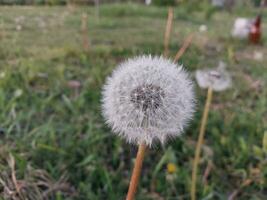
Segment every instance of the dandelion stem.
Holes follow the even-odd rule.
[[[138,150],[138,152],[136,157],[135,164],[133,169],[132,176],[130,182],[127,196],[126,200],[133,200],[137,189],[139,179],[141,172],[143,162],[144,158],[145,151],[146,149],[146,145],[144,144],[140,144]]]
[[[209,110],[212,98],[212,94],[213,92],[212,87],[210,87],[208,88],[207,97],[203,114],[201,124],[199,135],[196,148],[194,161],[193,166],[192,176],[191,193],[191,200],[195,200],[196,198],[196,184],[197,178],[198,166],[200,158],[201,148],[203,143],[205,132],[207,121]]]
[[[169,8],[168,13],[167,23],[166,26],[164,38],[164,56],[167,57],[169,52],[169,45],[170,35],[172,27],[173,15],[173,8]]]
[[[184,53],[191,43],[193,38],[193,34],[190,34],[184,41],[183,45],[179,50],[176,55],[174,59],[174,62],[177,62]]]
[[[81,27],[82,35],[83,49],[86,51],[90,50],[89,49],[88,31],[88,24],[87,26],[88,21],[88,17],[86,13],[83,13],[82,16],[81,22],[82,20]]]

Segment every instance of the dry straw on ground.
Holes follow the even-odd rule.
[[[56,193],[60,193],[64,195],[70,196],[75,195],[74,187],[73,189],[67,181],[67,177],[64,173],[58,180],[54,180],[46,171],[39,169],[34,169],[28,165],[24,173],[24,177],[18,178],[16,168],[16,164],[15,159],[11,153],[6,159],[7,166],[6,164],[7,169],[1,172],[0,173],[0,197],[6,200],[22,200],[26,199],[35,200],[47,200],[55,197]]]

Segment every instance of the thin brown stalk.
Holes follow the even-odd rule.
[[[174,62],[177,62],[184,53],[191,43],[193,38],[193,34],[190,34],[185,40],[182,46],[176,54],[174,60]]]
[[[164,38],[164,56],[167,57],[169,53],[169,45],[170,35],[172,27],[173,15],[173,8],[169,8],[168,12],[168,16],[166,26]]]
[[[243,188],[252,184],[253,182],[254,181],[250,179],[246,179],[241,185],[240,187],[232,192],[228,198],[228,200],[232,200],[236,199],[237,195],[241,192]]]
[[[11,168],[11,177],[15,188],[18,196],[21,198],[23,198],[21,192],[20,193],[20,188],[16,177],[15,166],[15,160],[12,154],[9,155],[9,160],[8,160],[10,168]]]
[[[146,145],[144,144],[140,144],[138,150],[136,158],[135,163],[133,170],[132,175],[129,186],[128,193],[126,199],[127,200],[133,200],[137,189],[139,179],[141,172],[143,162],[146,148]]]
[[[203,176],[202,181],[203,184],[206,185],[208,184],[208,178],[212,170],[213,166],[213,164],[211,160],[209,160]]]
[[[82,35],[83,49],[86,51],[90,50],[89,49],[88,31],[88,17],[86,13],[83,13],[82,16],[82,22],[81,27]]]
[[[191,200],[196,200],[196,185],[198,169],[198,166],[200,158],[202,144],[203,144],[206,127],[208,116],[209,111],[212,98],[212,94],[213,92],[212,87],[209,87],[207,93],[207,97],[203,114],[201,124],[198,140],[196,148],[194,161],[193,166],[192,176],[191,193]]]

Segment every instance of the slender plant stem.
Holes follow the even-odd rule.
[[[169,53],[169,45],[170,35],[172,27],[173,15],[173,8],[169,8],[168,13],[167,23],[166,26],[164,38],[164,56],[167,57]]]
[[[87,26],[88,20],[88,15],[85,13],[82,14],[82,20],[81,18],[82,22],[81,24],[82,35],[83,49],[86,51],[90,50],[89,49],[88,31],[88,24]]]
[[[146,148],[146,145],[144,144],[140,144],[138,150],[136,158],[135,163],[133,170],[132,175],[129,186],[128,193],[126,199],[127,200],[133,200],[137,189],[139,179],[141,172],[143,162]]]
[[[96,16],[96,17],[99,22],[99,10],[100,4],[100,0],[94,0],[95,4]]]
[[[184,53],[187,48],[188,48],[191,43],[193,38],[193,34],[190,34],[185,40],[182,47],[180,48],[176,55],[174,59],[174,62],[177,62]]]
[[[207,121],[209,110],[212,98],[212,94],[213,92],[212,87],[210,87],[208,88],[207,97],[203,114],[201,124],[198,140],[196,148],[194,161],[193,166],[192,176],[191,195],[191,200],[196,200],[196,185],[198,169],[198,166],[200,158],[201,149],[204,139],[205,132]]]

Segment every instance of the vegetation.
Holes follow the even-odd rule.
[[[23,194],[35,199],[75,200],[102,199],[118,200],[125,197],[137,147],[130,146],[112,134],[110,129],[105,126],[101,113],[100,102],[101,88],[105,78],[119,62],[131,56],[142,54],[161,54],[163,50],[163,40],[167,14],[167,7],[148,7],[132,4],[116,4],[100,6],[100,19],[92,7],[0,7],[0,185],[0,199],[22,199]],[[216,66],[220,60],[224,61],[232,75],[234,83],[232,89],[214,95],[208,122],[203,155],[201,159],[197,190],[199,199],[226,199],[231,196],[240,195],[235,199],[244,200],[252,199],[263,200],[267,196],[267,169],[266,165],[267,147],[263,147],[264,132],[267,124],[267,97],[266,82],[267,78],[266,57],[259,59],[254,54],[267,53],[264,34],[262,45],[256,46],[250,45],[245,41],[236,41],[230,37],[230,30],[236,16],[254,17],[258,11],[254,9],[238,9],[230,14],[222,11],[214,13],[210,20],[206,20],[206,13],[196,11],[189,14],[182,6],[174,9],[174,22],[170,45],[170,55],[172,59],[189,33],[195,33],[191,46],[179,61],[192,73],[197,69]],[[198,102],[198,109],[193,122],[182,137],[163,147],[156,147],[147,152],[144,164],[144,168],[137,199],[141,200],[152,199],[189,199],[192,165],[200,121],[207,92],[196,87]],[[82,50],[81,17],[84,12],[88,14],[88,35],[90,42],[89,51]],[[20,195],[11,197],[7,189],[13,191],[20,190]],[[199,27],[202,23],[208,27],[207,32],[199,32]],[[263,11],[263,18],[267,17],[267,12]],[[12,177],[12,173],[16,175],[16,180]],[[264,23],[264,33],[267,27]]]

